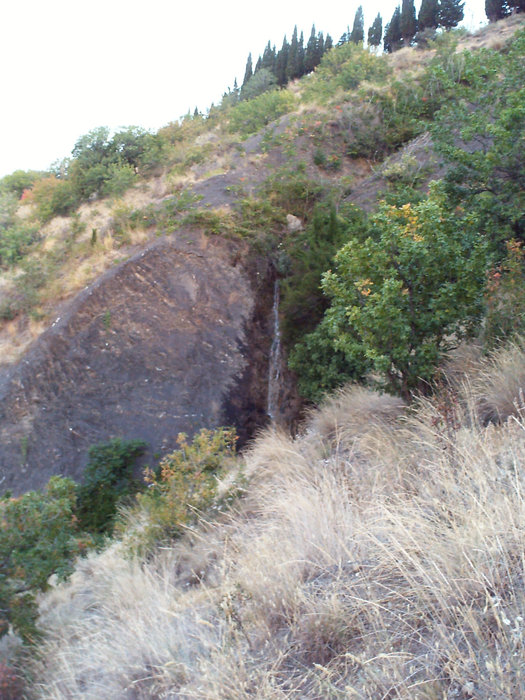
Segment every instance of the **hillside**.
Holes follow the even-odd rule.
[[[2,398],[0,465],[5,486],[17,490],[42,486],[52,472],[80,477],[89,445],[115,437],[139,436],[150,444],[148,457],[174,447],[174,436],[183,431],[233,422],[244,439],[268,421],[265,359],[271,350],[273,278],[282,277],[282,312],[287,352],[319,321],[326,305],[318,289],[321,274],[359,216],[356,211],[373,212],[382,196],[401,204],[447,171],[428,131],[439,108],[451,97],[463,70],[462,47],[502,46],[521,23],[519,16],[486,29],[477,38],[444,36],[439,47],[430,50],[404,49],[387,57],[377,57],[348,44],[333,50],[314,73],[280,91],[273,90],[230,106],[228,99],[206,116],[189,116],[151,136],[133,127],[111,138],[103,128],[80,138],[66,175],[39,176],[30,188],[25,187],[17,209],[12,210],[12,198],[31,174],[17,173],[5,179],[8,209],[0,278],[0,394]],[[244,274],[246,305],[232,346],[234,372],[205,402],[215,407],[210,414],[189,400],[173,411],[168,404],[174,395],[185,396],[185,386],[172,379],[172,388],[140,398],[130,382],[156,387],[160,367],[173,378],[188,374],[183,353],[167,363],[159,342],[165,328],[178,325],[178,299],[167,304],[174,316],[147,317],[136,333],[144,340],[134,355],[142,357],[145,371],[136,374],[114,368],[131,341],[118,331],[135,312],[121,308],[132,287],[137,306],[146,309],[157,296],[150,279],[140,284],[142,259],[159,235],[176,259],[182,278],[196,274],[178,255],[188,236],[228,237],[233,275]],[[294,425],[301,407],[289,377],[281,402],[281,420]],[[337,385],[337,378],[300,376],[301,390],[309,399]],[[314,260],[298,263],[298,246],[312,246],[312,235],[326,237]],[[322,204],[335,209],[337,231],[320,234]],[[165,430],[158,431],[136,416],[137,401],[153,417],[163,415]],[[194,323],[193,336],[212,334],[217,319],[208,316],[209,329]],[[129,158],[129,163],[106,165],[113,149]],[[203,361],[208,382],[214,384],[215,364]],[[64,372],[73,381],[58,381],[62,394],[49,389]],[[88,412],[91,395],[106,409]],[[54,435],[43,450],[40,435]],[[195,423],[177,417],[186,415],[200,416]],[[228,304],[227,296],[217,299],[217,308]],[[208,275],[223,275],[220,265]],[[123,285],[120,297],[111,286]]]
[[[143,519],[135,514],[122,541],[80,562],[69,582],[57,587],[42,600],[41,623],[49,635],[35,671],[37,698],[261,698],[462,698],[516,699],[523,697],[524,609],[524,444],[523,404],[511,401],[522,389],[525,358],[522,348],[516,347],[488,362],[469,361],[470,373],[464,376],[465,356],[449,369],[453,389],[408,411],[398,399],[349,387],[310,416],[303,435],[295,440],[273,429],[260,436],[245,458],[243,497],[229,513],[211,521],[208,515],[182,538],[142,564],[128,557],[142,535]],[[489,409],[508,419],[503,425],[483,424]]]
[[[519,13],[469,36],[465,31],[439,32],[426,48],[405,48],[382,57],[349,41],[326,51],[313,71],[278,88],[272,84],[253,97],[230,91],[206,114],[189,115],[154,134],[133,126],[114,134],[102,127],[79,138],[71,157],[49,173],[16,172],[0,181],[0,480],[5,494],[0,501],[0,691],[8,698],[340,698],[520,698],[523,694],[523,397],[525,317],[524,121],[524,19]]]

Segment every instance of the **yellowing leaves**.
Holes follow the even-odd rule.
[[[370,295],[371,291],[370,287],[373,286],[373,281],[367,278],[368,279],[359,280],[354,283],[361,295],[366,296]]]

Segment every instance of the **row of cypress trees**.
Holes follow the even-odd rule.
[[[310,72],[319,64],[324,53],[333,46],[333,40],[328,33],[325,39],[323,32],[317,33],[314,24],[309,38],[305,46],[303,31],[299,36],[296,25],[293,31],[291,41],[284,37],[282,47],[278,50],[268,42],[262,55],[258,59],[254,68],[251,53],[248,57],[242,87],[245,87],[255,74],[262,70],[267,70],[274,76],[276,83],[280,86],[286,85],[288,81],[298,78]]]
[[[392,52],[404,46],[409,46],[413,41],[417,33],[427,30],[434,30],[440,27],[448,30],[458,25],[464,17],[464,3],[460,0],[422,0],[417,19],[414,0],[402,0],[402,4],[395,9],[390,22],[386,25],[384,39],[384,48],[386,52]]]
[[[253,66],[252,54],[248,56],[242,87],[245,87],[255,74],[262,70],[268,70],[274,77],[277,85],[283,86],[289,81],[311,72],[319,63],[324,53],[333,46],[333,40],[328,33],[325,39],[322,32],[317,33],[314,25],[308,40],[305,46],[303,33],[299,34],[295,25],[290,43],[285,35],[280,51],[268,41],[262,55]],[[457,25],[463,18],[463,9],[464,3],[459,0],[423,0],[417,19],[413,0],[402,0],[402,5],[397,7],[385,30],[384,47],[387,52],[410,44],[418,31],[441,26],[448,29]],[[339,40],[338,45],[350,42],[358,44],[365,42],[363,7],[359,5],[355,14],[352,30],[348,29]],[[377,47],[381,44],[383,23],[379,12],[368,30],[368,45]],[[487,2],[495,2],[498,0],[487,0]]]
[[[248,58],[241,88],[235,82],[234,91],[229,95],[249,98],[273,85],[284,86],[291,80],[298,78],[310,72],[319,64],[324,53],[333,46],[333,40],[328,33],[325,38],[322,32],[317,32],[314,25],[305,46],[303,32],[298,35],[297,25],[294,29],[291,41],[285,36],[279,51],[269,41],[254,67],[251,53]],[[368,30],[368,45],[376,48],[380,46],[382,39],[385,52],[393,52],[418,40],[418,34],[441,27],[448,30],[458,25],[464,17],[464,2],[460,0],[422,0],[418,15],[413,0],[402,0],[401,5],[397,6],[383,33],[383,20],[379,12]],[[525,0],[485,0],[485,9],[487,17],[491,22],[502,18],[513,12],[525,11]],[[348,27],[339,40],[338,45],[350,42],[362,45],[365,37],[363,7],[359,6],[355,14],[352,30]]]

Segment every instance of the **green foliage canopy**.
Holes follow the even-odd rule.
[[[432,377],[442,354],[458,343],[460,339],[475,329],[483,309],[484,274],[488,264],[485,246],[477,235],[477,223],[474,217],[465,214],[460,217],[447,211],[442,194],[436,187],[427,199],[413,206],[408,203],[400,208],[384,205],[371,220],[370,235],[365,241],[351,240],[338,253],[335,260],[335,269],[326,273],[323,280],[323,289],[331,298],[331,305],[326,314],[335,348],[360,362],[363,356],[369,360],[374,370],[384,377],[385,387],[406,397],[415,390],[423,390]]]
[[[85,470],[82,484],[78,485],[76,510],[81,528],[97,534],[103,534],[111,531],[118,503],[123,498],[134,492],[133,471],[136,458],[144,452],[146,445],[142,440],[125,441],[120,439],[115,439],[108,442],[91,446],[88,452],[89,460]]]
[[[46,590],[49,577],[53,574],[63,577],[72,571],[72,559],[91,544],[90,540],[80,534],[75,516],[76,486],[72,480],[60,477],[52,477],[43,491],[30,491],[17,498],[6,496],[0,499],[0,635],[6,633],[10,623],[26,642],[34,642],[38,636],[36,625],[37,608],[35,600],[36,592]]]
[[[496,244],[513,237],[525,241],[525,143],[523,137],[525,127],[525,31],[521,30],[513,41],[506,56],[500,53],[483,49],[473,54],[464,53],[462,57],[463,66],[461,80],[453,89],[456,98],[442,108],[432,129],[432,134],[437,148],[451,167],[445,179],[446,191],[453,205],[461,205],[477,212],[480,219],[481,229]]]

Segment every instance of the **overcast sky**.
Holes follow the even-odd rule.
[[[155,130],[198,106],[204,112],[212,102],[217,103],[236,77],[242,82],[247,55],[251,51],[256,58],[269,40],[279,48],[285,33],[290,39],[294,24],[308,38],[312,24],[336,41],[352,22],[359,1],[345,4],[339,0],[271,0],[251,4],[243,0],[203,1],[147,0],[93,0],[83,3],[68,0],[2,0],[0,11],[0,72],[2,96],[0,110],[0,177],[17,169],[46,169],[53,161],[68,156],[77,138],[98,126],[117,127],[135,125]],[[373,3],[362,3],[365,10],[365,33],[379,10],[385,23],[389,21],[398,0],[379,0]],[[470,29],[485,23],[484,0],[466,0],[465,21]]]

